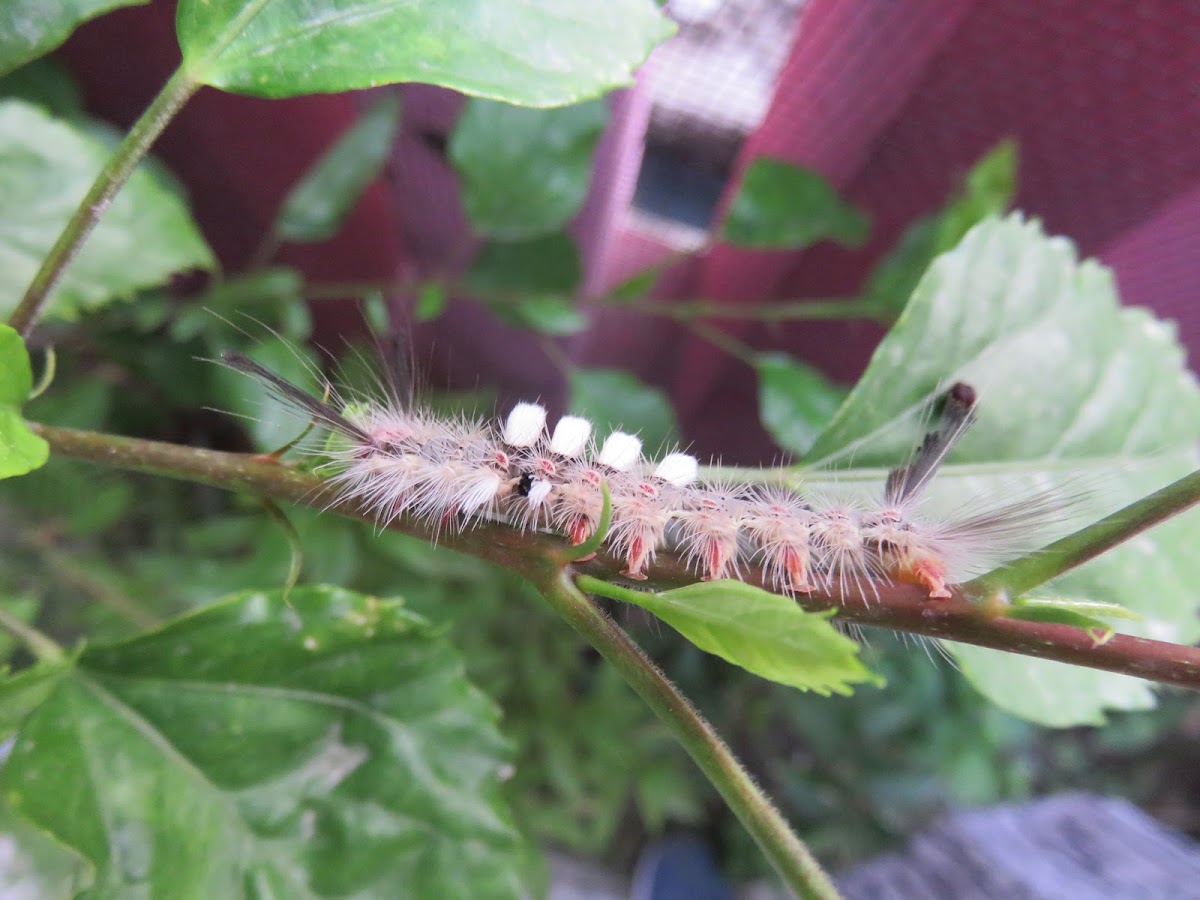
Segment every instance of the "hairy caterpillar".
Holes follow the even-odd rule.
[[[777,486],[726,484],[703,479],[697,458],[675,451],[655,462],[644,459],[639,438],[617,430],[597,443],[590,421],[567,415],[549,428],[544,406],[519,402],[502,422],[441,418],[417,408],[394,367],[387,370],[384,400],[321,401],[245,356],[232,352],[221,355],[224,365],[260,380],[283,402],[330,433],[322,466],[339,501],[353,501],[371,511],[382,526],[407,513],[426,521],[435,533],[444,528],[463,528],[478,520],[500,520],[519,528],[555,531],[577,546],[593,536],[600,522],[605,483],[612,499],[612,518],[604,543],[624,562],[623,577],[643,581],[660,548],[673,546],[702,581],[736,577],[750,564],[761,569],[769,586],[786,595],[851,588],[872,594],[880,583],[896,580],[921,585],[932,599],[951,597],[950,587],[983,569],[1031,549],[1041,526],[1065,514],[1073,501],[1051,493],[944,520],[928,516],[919,509],[923,493],[950,451],[976,418],[976,393],[968,384],[956,383],[940,397],[927,434],[907,462],[889,473],[880,498],[870,502],[844,502]]]

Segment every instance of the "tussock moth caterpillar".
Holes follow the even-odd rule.
[[[1069,512],[1075,500],[1055,492],[997,505],[955,518],[936,518],[921,511],[922,496],[950,451],[975,420],[977,399],[971,386],[956,382],[939,399],[923,439],[906,463],[890,471],[878,500],[847,502],[778,486],[740,485],[705,480],[695,457],[676,451],[655,462],[644,458],[638,437],[618,430],[597,443],[590,421],[566,415],[549,428],[546,409],[537,403],[519,402],[502,421],[438,417],[416,407],[395,370],[387,372],[384,399],[320,400],[239,353],[225,353],[220,362],[266,384],[291,409],[329,432],[320,467],[331,481],[336,502],[351,501],[371,511],[382,526],[406,512],[425,521],[435,533],[444,528],[463,529],[480,520],[499,520],[518,528],[554,531],[578,546],[593,535],[599,524],[605,483],[612,498],[612,521],[604,542],[624,563],[623,577],[644,581],[660,548],[675,548],[699,579],[738,578],[751,564],[761,568],[769,585],[785,595],[854,588],[868,595],[890,580],[918,584],[934,599],[951,597],[950,587],[970,576],[1031,549],[1032,535]]]

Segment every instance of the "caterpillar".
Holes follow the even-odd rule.
[[[972,574],[1034,548],[1033,536],[1072,506],[1071,498],[1054,492],[1013,501],[948,519],[928,515],[920,508],[925,490],[950,452],[977,418],[977,396],[973,387],[958,381],[941,394],[928,418],[929,429],[907,462],[889,471],[878,500],[848,501],[781,486],[743,485],[704,478],[697,457],[677,450],[655,461],[645,459],[638,436],[617,430],[597,442],[591,421],[567,414],[550,427],[544,405],[518,402],[502,421],[439,417],[418,408],[392,369],[386,369],[385,399],[320,400],[240,353],[225,352],[220,362],[263,383],[274,396],[328,433],[318,471],[326,476],[336,502],[353,502],[371,511],[381,527],[406,514],[425,521],[435,534],[485,520],[505,522],[516,528],[556,532],[578,547],[594,536],[600,524],[606,486],[611,499],[611,521],[603,542],[623,564],[621,575],[631,581],[644,581],[663,547],[675,549],[700,581],[739,578],[750,567],[761,569],[766,585],[785,595],[855,589],[867,595],[893,580],[919,585],[933,599],[952,597],[951,588]]]

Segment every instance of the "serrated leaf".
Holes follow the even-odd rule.
[[[336,234],[364,191],[379,174],[390,155],[400,121],[400,102],[397,94],[382,95],[360,115],[358,120],[309,170],[289,192],[280,209],[273,229],[283,240],[294,242],[314,242],[326,240]]]
[[[464,277],[464,283],[467,288],[491,294],[548,293],[570,294],[578,287],[583,275],[581,258],[574,240],[564,232],[556,232],[525,240],[513,241],[488,241],[479,250]]]
[[[0,314],[6,315],[14,308],[55,240],[110,154],[104,143],[72,124],[53,119],[40,108],[17,100],[0,101]],[[112,301],[130,297],[137,289],[158,285],[178,271],[215,267],[215,260],[180,198],[144,167],[135,172],[94,229],[52,293],[46,316],[67,320]]]
[[[609,0],[601,5],[587,0],[508,0],[480,5],[419,0],[398,4],[391,0],[317,0],[304,3],[278,0],[180,0],[176,22],[186,70],[203,83],[234,92],[270,97],[348,90],[408,81],[440,85],[470,94],[534,106],[549,106],[577,101],[630,82],[634,69],[674,28],[649,0]]]
[[[278,593],[240,593],[133,640],[88,649],[40,707],[26,717],[2,776],[5,793],[21,815],[92,862],[96,897],[390,896],[522,896],[516,873],[519,842],[497,793],[507,751],[496,729],[497,711],[465,678],[460,659],[426,622],[397,604],[333,588],[294,589],[287,605]]]
[[[784,354],[770,353],[757,355],[754,362],[759,378],[759,410],[763,425],[781,448],[797,454],[805,453],[836,411],[848,392],[846,388],[833,384],[819,371]]]
[[[652,454],[674,442],[676,431],[674,412],[665,394],[659,389],[646,385],[627,372],[607,369],[578,369],[571,372],[569,379],[571,412],[588,418],[596,425],[597,435],[601,437],[618,428],[637,433],[647,451]]]
[[[662,593],[628,591],[628,599],[653,613],[702,650],[711,653],[766,679],[823,694],[852,694],[852,685],[867,682],[882,685],[882,680],[864,667],[858,657],[859,645],[836,630],[828,620],[833,613],[810,613],[800,608],[794,601],[741,582],[731,580],[696,584]]]
[[[860,246],[869,234],[870,220],[866,214],[842,200],[824,177],[814,171],[766,157],[754,160],[747,168],[723,227],[723,240],[736,245],[764,249],[799,249],[822,240],[831,240],[847,246]]]
[[[49,455],[48,444],[30,430],[21,413],[21,408],[27,399],[32,388],[32,374],[29,359],[21,336],[9,326],[0,324],[0,479],[26,474],[44,465]]]
[[[939,257],[923,277],[905,311],[875,353],[865,374],[807,456],[814,463],[853,458],[856,465],[886,467],[906,459],[920,431],[914,420],[923,403],[939,387],[961,379],[979,388],[980,417],[930,488],[929,512],[973,511],[1052,490],[1087,495],[1075,520],[1061,522],[1058,536],[1105,515],[1196,468],[1200,428],[1200,391],[1170,327],[1142,309],[1120,307],[1111,273],[1093,261],[1079,262],[1069,241],[1045,236],[1039,225],[1016,215],[976,225],[956,249]],[[1160,526],[1043,588],[1059,595],[1125,605],[1143,618],[1120,630],[1187,644],[1200,637],[1196,598],[1190,586],[1200,579],[1200,559],[1194,552],[1195,511]],[[1144,708],[1149,690],[1104,672],[1062,681],[1079,689],[1058,691],[1055,721],[1097,722],[1105,705]],[[1031,679],[1029,661],[1010,655],[1013,673],[975,686],[1020,714],[1021,691],[999,686]],[[869,478],[877,491],[883,478],[877,470],[862,475],[843,471],[836,479],[844,483]],[[1031,692],[1029,716],[1043,722],[1049,714]],[[996,673],[1005,663],[988,659],[988,666],[964,666],[964,671]]]
[[[74,29],[88,20],[111,10],[123,7],[144,4],[147,0],[33,0],[6,0],[0,7],[0,76],[58,47]]]
[[[485,236],[510,241],[534,237],[561,229],[575,214],[584,200],[592,175],[593,153],[607,120],[607,107],[600,100],[554,109],[529,109],[486,100],[471,100],[462,113],[450,141],[449,154],[459,176],[464,206],[473,227]]]

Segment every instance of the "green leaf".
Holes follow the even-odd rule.
[[[582,279],[582,265],[578,249],[573,239],[564,232],[556,232],[526,240],[512,241],[488,241],[482,246],[464,277],[464,284],[468,289],[493,294],[573,293]]]
[[[662,269],[658,267],[651,267],[635,274],[624,280],[608,293],[611,298],[622,301],[629,302],[641,299],[647,295],[657,283],[662,273]]]
[[[52,58],[42,58],[27,64],[0,78],[0,97],[20,100],[41,107],[51,114],[61,118],[83,117],[84,108],[82,92],[71,73],[62,63]]]
[[[73,125],[52,118],[36,106],[13,100],[0,101],[0,314],[6,315],[14,308],[47,253],[109,155],[103,143]],[[179,197],[144,167],[135,172],[65,272],[53,294],[46,315],[67,320],[116,299],[129,297],[138,289],[159,284],[178,271],[215,267],[215,260]]]
[[[588,325],[588,317],[575,307],[571,298],[555,295],[536,295],[521,298],[510,304],[490,304],[489,308],[511,324],[545,334],[558,336],[574,334],[586,329]]]
[[[1059,613],[1069,613],[1096,621],[1106,618],[1116,618],[1134,620],[1142,618],[1137,612],[1115,603],[1059,597],[1039,597],[1031,596],[1018,598],[1009,611],[1009,617],[1034,621],[1059,621],[1051,617]]]
[[[647,451],[651,454],[673,443],[677,432],[674,414],[666,395],[659,389],[646,385],[627,372],[607,369],[578,369],[571,372],[569,378],[571,411],[594,422],[600,437],[619,428],[637,433],[641,438]]]
[[[530,109],[484,100],[470,100],[460,117],[449,145],[449,155],[458,173],[466,212],[475,229],[489,237],[512,241],[560,230],[574,215],[585,198],[591,178],[594,150],[607,121],[607,106],[599,100],[556,109]]]
[[[980,390],[979,418],[930,488],[929,512],[961,513],[1055,490],[1071,494],[1086,493],[1077,520],[1063,521],[1055,538],[1108,514],[1195,469],[1200,431],[1200,389],[1186,365],[1173,328],[1142,309],[1120,307],[1111,273],[1093,261],[1079,262],[1068,240],[1045,237],[1039,225],[1016,215],[976,225],[956,249],[936,259],[922,279],[905,311],[875,353],[868,369],[806,457],[814,465],[852,457],[858,466],[890,467],[905,459],[919,436],[918,414],[925,400],[942,386],[961,379]],[[1200,637],[1194,586],[1200,577],[1192,514],[1176,518],[1051,583],[1053,594],[1125,605],[1143,618],[1121,630],[1187,644]],[[981,691],[1016,713],[1055,723],[1099,721],[1104,707],[1144,708],[1151,693],[1143,683],[1100,672],[1063,679],[1017,656],[990,657],[954,645],[954,655],[973,654],[963,669]],[[1029,686],[1035,676],[1052,678],[1056,707],[1051,717],[1037,692],[1012,688],[1013,683]],[[839,482],[870,481],[877,492],[883,476],[876,471],[840,473]],[[1014,667],[1010,675],[993,677],[1006,660]]]
[[[957,194],[943,210],[938,218],[937,238],[934,253],[942,253],[955,247],[971,228],[988,217],[1001,215],[1010,207],[1016,190],[1018,159],[1016,142],[1010,138],[1000,142],[975,163],[965,178]]]
[[[460,659],[426,622],[394,603],[325,586],[295,589],[286,605],[278,593],[244,592],[126,642],[90,648],[24,723],[2,774],[5,795],[21,815],[90,861],[95,870],[94,897],[395,896],[397,890],[419,897],[519,897],[518,840],[498,793],[507,754],[493,704],[466,681]]]
[[[884,311],[897,316],[902,311],[916,285],[935,256],[954,248],[972,227],[991,215],[1000,215],[1010,206],[1016,189],[1017,151],[1015,142],[1008,140],[1001,142],[974,165],[956,194],[938,214],[914,222],[902,235],[896,245],[874,268],[864,290],[864,296],[873,300]]]
[[[74,663],[73,658],[55,662],[41,662],[14,675],[0,681],[0,740],[6,740],[19,729],[25,718],[42,705],[69,673]]]
[[[0,479],[26,474],[44,465],[49,455],[48,444],[30,430],[21,413],[21,408],[27,399],[32,388],[32,374],[29,360],[21,336],[9,326],[0,324]]]
[[[870,220],[866,214],[842,200],[827,181],[816,172],[775,159],[758,158],[748,166],[723,227],[723,239],[733,244],[760,249],[800,249],[821,240],[831,240],[847,246],[860,246],[869,234]]]
[[[58,47],[81,24],[112,9],[143,4],[149,0],[48,0],[6,0],[0,7],[0,74],[4,74]]]
[[[832,383],[817,370],[784,354],[768,353],[755,357],[755,367],[759,376],[759,409],[762,422],[777,444],[784,449],[799,454],[805,453],[836,411],[848,392],[845,388]]]
[[[662,593],[629,591],[624,595],[670,625],[696,646],[764,678],[821,694],[852,694],[852,685],[868,681],[881,686],[883,681],[861,665],[858,645],[828,622],[833,613],[812,613],[804,611],[793,600],[735,580],[696,584]]]
[[[54,898],[73,897],[89,885],[89,866],[77,855],[68,850],[17,816],[8,804],[0,800],[0,847],[4,848],[0,856],[0,895],[8,900],[36,900],[40,898]]]
[[[391,152],[400,121],[400,104],[398,95],[390,94],[379,97],[358,120],[317,162],[291,190],[283,203],[273,229],[284,240],[294,242],[319,242],[335,236],[369,184],[377,177]]]
[[[410,81],[446,86],[469,94],[535,106],[550,106],[578,101],[630,82],[634,71],[655,45],[670,35],[674,28],[649,0],[609,0],[602,5],[586,0],[497,0],[484,4],[418,0],[398,4],[392,0],[313,0],[180,0],[176,22],[185,68],[198,81],[229,91],[268,97],[339,91]]]
[[[414,312],[414,316],[417,322],[426,322],[437,318],[444,310],[448,299],[443,284],[437,281],[428,281],[421,284],[418,289]]]
[[[1151,710],[1156,703],[1152,683],[1134,677],[970,645],[944,642],[967,679],[991,701],[1001,708],[1047,727],[1068,727],[1105,724],[1104,709],[1129,710]]]

